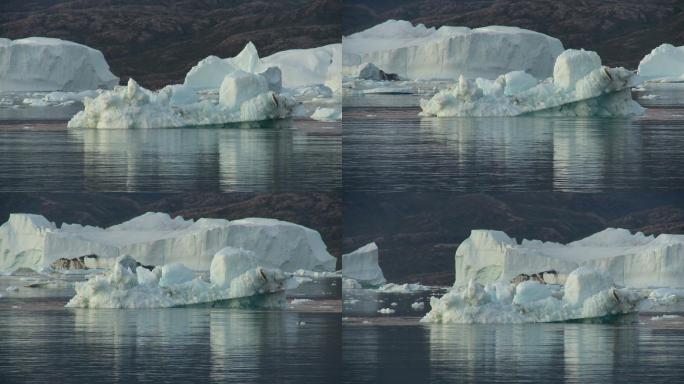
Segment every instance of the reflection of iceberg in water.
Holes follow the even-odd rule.
[[[331,129],[316,123],[283,120],[274,122],[248,123],[222,128],[192,128],[145,130],[68,130],[71,139],[83,145],[84,185],[93,190],[126,191],[154,190],[167,191],[199,190],[244,191],[283,189],[292,190],[327,190],[340,187],[341,137],[334,127],[339,127],[339,123],[333,124]]]
[[[601,189],[606,185],[617,185],[641,177],[642,138],[639,129],[631,120],[617,119],[577,119],[526,117],[512,118],[420,118],[421,142],[447,148],[450,152],[445,157],[430,161],[441,165],[452,160],[447,171],[455,183],[471,183],[463,187],[485,186],[489,189],[504,187],[508,190],[529,189],[530,185],[538,189],[569,191]],[[544,185],[536,187],[541,181]]]
[[[609,382],[613,372],[614,348],[616,341],[616,335],[614,327],[608,328],[597,337],[596,333],[586,331],[586,325],[573,324],[566,326],[563,334],[564,346],[564,361],[566,378],[571,382],[590,382],[594,378],[599,376]]]
[[[552,371],[558,366],[558,346],[562,333],[562,329],[540,329],[538,325],[477,326],[458,325],[456,326],[442,326],[430,327],[429,334],[430,356],[430,364],[434,369],[435,381],[448,381],[457,372],[464,377],[469,377],[484,382],[503,377],[512,382],[525,381],[542,378],[550,378],[558,376]],[[483,377],[482,366],[489,367]]]

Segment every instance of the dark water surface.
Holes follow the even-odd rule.
[[[68,130],[65,123],[0,123],[0,191],[125,191],[164,192],[195,191],[219,192],[240,191],[286,192],[291,191],[330,191],[341,189],[341,123],[326,123],[304,120],[283,120],[275,122],[246,123],[217,128],[133,129],[128,130],[108,129]]]
[[[553,118],[531,117],[501,118],[423,118],[418,115],[418,97],[413,95],[375,95],[345,99],[343,130],[344,141],[343,164],[344,189],[351,191],[479,191],[558,191],[671,190],[684,188],[684,97],[684,89],[655,89],[636,93],[637,100],[649,108],[644,117],[612,119],[602,118]],[[657,95],[655,99],[640,99],[645,95]]]

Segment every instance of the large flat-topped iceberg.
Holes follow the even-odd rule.
[[[528,73],[519,71],[509,72],[493,80],[482,78],[471,80],[461,76],[457,84],[436,94],[432,98],[421,100],[421,115],[443,117],[473,117],[518,116],[532,113],[544,116],[587,116],[620,117],[640,115],[645,111],[631,96],[631,88],[638,83],[634,73],[623,68],[609,68],[601,65],[601,59],[594,51],[568,49],[558,56],[553,67],[553,77],[538,81]]]
[[[581,266],[593,267],[607,272],[616,284],[632,288],[666,287],[677,288],[684,287],[684,235],[676,235],[662,234],[656,237],[646,236],[642,233],[632,234],[624,229],[613,229],[609,228],[584,239],[567,244],[524,240],[520,244],[502,232],[487,230],[473,230],[469,238],[462,242],[455,253],[455,286],[464,286],[471,280],[482,283],[508,282],[523,274],[529,276],[547,271],[553,271],[554,280],[562,282],[571,271]]]
[[[299,269],[318,271],[334,271],[336,260],[328,252],[318,232],[296,224],[272,219],[252,218],[231,221],[219,219],[186,220],[180,217],[173,219],[163,213],[148,213],[123,223],[106,228],[68,224],[58,227],[41,216],[21,214],[11,214],[9,220],[0,227],[0,271],[8,272],[24,266],[37,270],[46,268],[59,259],[71,259],[89,255],[98,256],[84,259],[87,267],[110,267],[115,257],[123,255],[131,255],[142,264],[156,266],[179,262],[194,270],[209,270],[211,260],[217,252],[226,247],[232,247],[253,252],[259,266],[293,272]]]
[[[515,27],[493,26],[471,29],[463,27],[452,27],[428,28],[421,24],[414,26],[408,21],[389,20],[367,30],[343,37],[343,63],[345,67],[357,66],[367,62],[375,64],[386,72],[398,74],[402,78],[417,80],[444,79],[453,79],[463,76],[468,79],[480,77],[492,79],[508,72],[519,70],[524,71],[538,78],[544,78],[551,75],[555,59],[563,50],[563,45],[558,39],[536,32]]]
[[[110,89],[119,83],[119,79],[111,73],[108,65],[101,52],[87,46],[59,39],[38,37],[13,40],[0,38],[0,91],[78,91],[98,89],[102,88]]]
[[[667,82],[671,81],[675,82],[680,81],[684,81],[684,46],[676,47],[670,44],[662,44],[653,50],[640,61],[638,71],[639,76],[646,80]]]

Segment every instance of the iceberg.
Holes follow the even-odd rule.
[[[585,266],[605,271],[616,284],[632,288],[645,288],[664,287],[677,288],[684,287],[684,235],[662,234],[656,237],[647,236],[640,232],[633,234],[624,229],[609,228],[585,238],[568,244],[527,240],[518,243],[503,232],[490,230],[473,230],[468,238],[461,243],[455,254],[455,286],[463,286],[472,281],[482,284],[502,283],[539,276],[541,271],[548,271],[549,278],[544,274],[538,279],[546,282],[557,283],[567,282],[569,273],[577,268]]]
[[[344,278],[352,279],[363,285],[370,286],[378,286],[384,284],[386,280],[378,263],[378,247],[374,242],[366,245],[350,253],[342,255],[342,274]]]
[[[671,82],[677,82],[684,81],[684,46],[676,47],[670,44],[662,44],[653,50],[640,61],[638,68],[638,72],[639,76],[648,81]]]
[[[471,279],[466,286],[452,288],[441,298],[430,298],[431,311],[420,321],[432,323],[527,323],[573,321],[605,321],[614,320],[624,315],[635,314],[642,298],[637,291],[624,288],[616,288],[607,272],[592,267],[581,267],[570,272],[564,286],[549,285],[533,281],[528,281],[517,284],[503,283],[492,283],[484,285]]]
[[[331,272],[335,269],[336,259],[328,253],[319,233],[303,226],[279,220],[262,218],[249,218],[237,220],[210,219],[186,220],[181,217],[172,218],[165,213],[146,213],[123,223],[106,228],[68,224],[58,227],[40,215],[20,214],[11,214],[9,220],[0,227],[0,272],[10,272],[22,267],[40,270],[47,268],[56,260],[76,258],[87,255],[83,260],[87,268],[110,268],[116,258],[122,255],[130,255],[143,265],[158,266],[179,263],[195,271],[209,271],[211,262],[217,252],[227,247],[231,247],[253,252],[256,256],[256,263],[262,267],[290,272],[301,269],[314,271]]]
[[[554,64],[553,77],[532,84],[531,77],[520,73],[510,73],[503,75],[492,81],[482,78],[469,80],[462,76],[455,86],[437,93],[430,99],[421,100],[421,116],[454,117],[473,117],[518,116],[532,113],[544,116],[593,116],[616,117],[634,116],[643,114],[644,110],[631,96],[631,88],[637,84],[634,73],[623,68],[609,68],[601,65],[601,60],[595,52],[590,51],[569,49],[560,54]]]
[[[119,79],[110,72],[108,64],[100,51],[77,43],[53,38],[34,37],[15,40],[0,38],[0,90],[29,92],[34,91],[68,91],[72,92],[104,88],[110,89],[119,83]]]
[[[260,60],[256,47],[250,41],[236,57],[223,59],[213,56],[203,59],[188,72],[182,84],[169,85],[158,91],[150,91],[138,85],[132,78],[128,84],[103,93],[94,98],[83,98],[85,109],[74,116],[67,125],[71,128],[155,128],[212,125],[286,118],[292,116],[299,99],[322,97],[330,97],[341,89],[341,71],[337,67],[341,66],[341,45],[332,45],[311,49],[282,51]],[[334,120],[337,116],[325,109],[326,119]]]
[[[297,285],[290,278],[280,270],[259,267],[243,268],[250,263],[243,263],[238,258],[247,254],[241,253],[229,260],[235,265],[224,265],[225,258],[221,261],[212,261],[211,281],[207,282],[195,276],[193,272],[178,262],[161,267],[161,278],[157,280],[155,271],[147,271],[142,267],[133,267],[138,263],[130,256],[126,255],[118,257],[109,271],[92,277],[87,281],[75,283],[76,294],[65,307],[78,308],[162,308],[207,304],[214,305],[218,302],[225,302],[229,306],[234,305],[239,306],[246,305],[264,307],[283,307],[285,303],[284,291]],[[234,267],[237,269],[231,275],[229,280],[222,280],[227,276],[221,272]],[[221,276],[216,282],[215,277]]]
[[[479,77],[491,79],[512,71],[524,71],[537,78],[545,78],[551,75],[555,58],[563,52],[563,45],[558,39],[536,32],[515,27],[493,26],[472,29],[464,27],[443,26],[439,28],[429,28],[422,24],[414,25],[407,21],[397,20],[389,20],[366,30],[342,38],[344,73],[364,63],[371,63],[387,72],[396,74],[402,78],[417,80],[454,79],[462,76],[469,80]]]

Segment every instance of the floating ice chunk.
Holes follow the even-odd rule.
[[[341,108],[336,108],[318,107],[312,115],[311,114],[311,119],[321,121],[337,121],[341,120],[342,116],[342,112]]]
[[[643,114],[644,109],[631,98],[631,88],[636,82],[633,73],[623,68],[609,68],[600,66],[600,59],[595,53],[588,51],[567,50],[560,55],[556,61],[553,80],[543,80],[531,87],[523,86],[519,92],[512,94],[513,88],[506,89],[506,74],[493,81],[483,79],[469,80],[461,76],[457,84],[450,88],[439,92],[430,99],[421,100],[422,115],[443,117],[458,116],[486,117],[491,116],[517,116],[532,113],[543,116],[631,116]],[[521,75],[509,75],[515,85],[514,77]]]
[[[656,321],[671,320],[678,319],[682,318],[682,316],[676,315],[659,315],[661,316],[657,316],[651,317],[651,321]]]
[[[615,316],[635,313],[641,298],[637,291],[615,288],[604,273],[591,268],[580,268],[570,273],[568,279],[570,286],[566,285],[563,296],[553,295],[550,287],[534,282],[519,283],[515,288],[516,294],[511,301],[510,296],[501,298],[495,294],[496,290],[490,286],[486,287],[472,280],[465,287],[454,287],[441,298],[432,298],[430,302],[432,310],[420,321],[442,323],[504,323],[553,322],[588,319],[608,320]]]
[[[554,84],[561,89],[570,90],[574,88],[578,81],[589,75],[593,71],[601,68],[601,60],[596,52],[581,50],[569,49],[560,54],[555,61],[553,75]]]
[[[425,309],[425,303],[423,302],[415,302],[411,304],[411,308],[416,311],[421,311]]]
[[[646,80],[663,81],[679,81],[684,80],[684,47],[676,47],[670,44],[662,44],[653,50],[640,61],[638,71],[639,76]]]
[[[314,301],[311,299],[293,299],[289,304],[296,305],[307,303],[312,302]]]
[[[159,287],[168,287],[185,283],[190,281],[195,278],[195,272],[186,267],[180,263],[172,263],[163,266],[161,270],[161,277],[159,281]]]
[[[547,271],[552,271],[549,276],[555,275],[555,279],[546,283],[561,283],[571,271],[581,266],[594,267],[606,271],[612,280],[621,285],[636,288],[663,287],[684,287],[684,236],[662,234],[657,237],[646,236],[642,233],[631,234],[628,230],[609,228],[583,239],[564,245],[563,244],[524,240],[519,244],[504,233],[497,231],[473,230],[470,237],[461,243],[455,254],[455,285],[462,286],[472,279],[479,283],[508,282],[520,274],[532,275]]]
[[[394,314],[396,311],[394,309],[390,308],[383,308],[379,310],[378,309],[378,313],[383,314]]]
[[[12,41],[8,39],[0,38],[0,88],[4,91],[74,91],[91,90],[101,88],[110,89],[119,83],[119,79],[110,72],[109,67],[101,52],[92,48],[72,42],[53,38],[31,37]]]
[[[88,280],[76,284],[76,295],[67,303],[66,307],[97,308],[161,308],[221,302],[238,299],[250,299],[249,303],[255,305],[281,307],[284,303],[284,290],[292,285],[290,279],[280,271],[261,268],[250,269],[232,279],[227,286],[218,286],[195,278],[191,271],[181,265],[165,265],[162,269],[162,281],[157,285],[150,280],[141,285],[135,271],[129,267],[137,263],[129,255],[117,258],[111,270],[102,275],[95,275]]]
[[[211,263],[210,272],[210,280],[212,284],[221,287],[227,287],[233,279],[247,271],[257,267],[256,258],[253,252],[238,248],[226,247],[217,252]]]
[[[6,289],[7,292],[14,292],[18,290],[18,287],[14,286],[8,286]]]
[[[370,243],[350,253],[342,255],[342,273],[344,277],[353,279],[363,285],[377,286],[385,283],[386,280],[378,263],[378,249],[376,243]]]
[[[219,102],[226,107],[233,109],[239,109],[244,102],[258,96],[263,93],[268,92],[268,82],[266,77],[240,70],[236,71],[225,77],[221,85]]]
[[[428,286],[424,286],[420,284],[416,283],[403,283],[405,284],[388,283],[377,288],[377,292],[390,293],[412,293],[426,291],[432,289]]]
[[[353,279],[343,277],[342,280],[342,289],[360,289],[364,287],[357,281]]]

